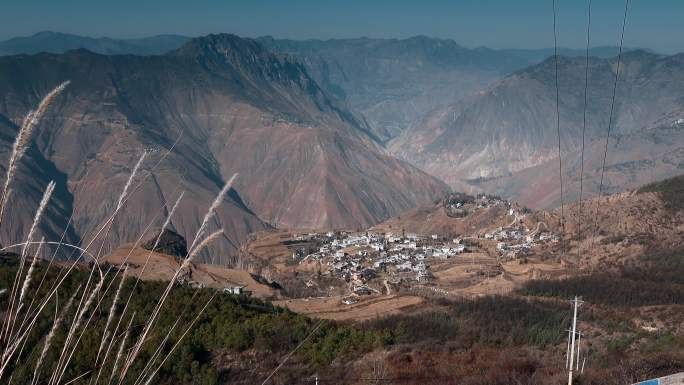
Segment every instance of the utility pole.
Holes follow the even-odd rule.
[[[575,338],[577,331],[576,327],[577,325],[577,314],[578,308],[583,302],[575,296],[574,300],[570,301],[573,303],[573,314],[572,329],[570,337],[570,344],[568,366],[568,385],[572,385],[573,374],[575,365],[574,359],[575,353]],[[578,350],[579,352],[579,345]]]

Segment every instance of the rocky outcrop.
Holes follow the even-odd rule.
[[[167,228],[159,232],[154,236],[142,244],[142,248],[148,250],[165,254],[181,258],[187,257],[188,253],[186,241],[184,237],[172,230]]]

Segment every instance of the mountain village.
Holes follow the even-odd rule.
[[[425,235],[405,232],[381,232],[368,230],[363,232],[339,231],[297,233],[287,242],[293,252],[290,263],[303,264],[314,263],[319,265],[322,273],[347,283],[351,296],[368,295],[382,292],[368,284],[372,280],[382,278],[388,294],[390,290],[388,284],[429,285],[435,278],[430,268],[432,263],[442,263],[450,260],[467,259],[469,253],[484,253],[495,258],[497,263],[518,260],[522,263],[542,245],[559,241],[559,236],[541,228],[546,224],[538,221],[534,229],[528,228],[524,222],[525,215],[504,199],[483,195],[473,197],[463,194],[444,199],[444,208],[448,215],[457,218],[464,218],[476,211],[501,206],[507,208],[506,215],[511,222],[506,226],[501,226],[485,231],[453,238],[438,234]],[[344,303],[355,303],[355,299],[345,298]]]

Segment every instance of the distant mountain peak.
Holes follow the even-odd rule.
[[[277,54],[268,50],[255,40],[225,33],[227,34],[215,34],[194,38],[178,49],[167,53],[172,56],[190,57],[199,62],[206,67],[224,70],[228,69],[257,81],[262,80],[276,83],[290,87],[294,85],[315,97],[321,96],[322,92],[317,85],[311,78],[302,64],[290,55]]]
[[[236,35],[224,33],[226,34],[212,34],[205,36],[194,38],[176,50],[168,53],[172,55],[183,56],[213,56],[219,53],[223,53],[226,57],[230,51],[242,54],[262,55],[267,54],[266,50],[258,43],[252,39],[242,38]]]

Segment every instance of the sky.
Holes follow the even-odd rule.
[[[47,30],[97,37],[131,38],[162,34],[177,34],[193,36],[224,32],[250,37],[269,35],[280,38],[305,39],[351,38],[355,37],[404,38],[419,35],[452,39],[467,47],[486,46],[492,48],[541,48],[553,46],[553,0],[166,0],[0,0],[0,40]],[[684,52],[684,0],[630,0],[624,46],[650,49],[664,53]],[[587,0],[557,0],[558,45],[564,47],[583,48],[586,42]],[[592,0],[591,46],[617,45],[624,11],[624,0]]]

